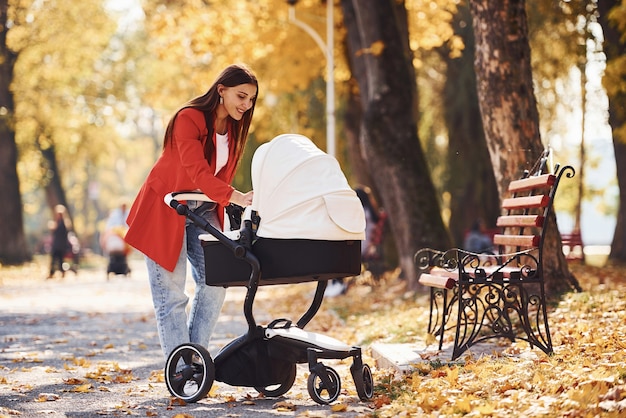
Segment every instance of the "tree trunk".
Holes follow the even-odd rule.
[[[609,11],[621,2],[614,0],[598,0],[599,21],[602,27],[604,35],[603,49],[607,59],[607,67],[603,81],[606,87],[609,103],[609,121],[612,131],[618,183],[620,192],[617,222],[609,256],[609,261],[616,263],[626,263],[626,193],[623,192],[626,188],[626,136],[624,135],[626,123],[626,109],[623,105],[626,101],[626,94],[623,89],[616,88],[626,83],[626,72],[617,61],[626,55],[626,44],[620,41],[621,33],[615,27],[614,23],[609,22],[608,15]]]
[[[67,217],[73,225],[73,221],[67,202],[64,189],[61,183],[54,145],[43,148],[39,142],[36,142],[39,148],[46,165],[47,173],[48,171],[47,181],[44,186],[46,202],[51,211],[54,215],[54,208],[58,205],[63,205],[67,210]]]
[[[360,129],[362,121],[362,112],[358,90],[357,81],[352,77],[348,82],[348,91],[347,106],[344,115],[344,131],[342,136],[345,137],[352,176],[359,185],[373,187],[373,182],[370,173],[365,163],[362,150],[360,144]]]
[[[0,203],[0,241],[0,264],[18,265],[30,260],[31,256],[27,247],[24,231],[22,205],[17,168],[17,147],[15,141],[15,134],[13,126],[14,106],[13,95],[10,88],[13,76],[13,71],[16,55],[6,46],[8,0],[0,0],[0,137]]]
[[[458,11],[453,22],[455,33],[463,39],[465,47],[460,57],[452,59],[446,47],[441,50],[447,65],[446,81],[444,89],[444,110],[449,139],[448,154],[448,168],[449,176],[446,187],[451,196],[449,229],[456,246],[462,247],[465,232],[478,219],[482,219],[487,227],[494,228],[496,220],[500,213],[499,196],[480,118],[480,112],[476,88],[476,75],[474,69],[474,38],[469,7],[463,3],[458,6]]]
[[[524,0],[495,1],[491,0],[469,0],[476,43],[475,65],[477,76],[477,87],[482,119],[494,173],[500,196],[505,192],[510,181],[520,177],[524,169],[530,169],[543,150],[539,129],[539,119],[532,81],[530,49]],[[561,240],[555,217],[551,215],[544,244],[544,278],[548,294],[552,296],[580,287],[570,271],[562,251]]]
[[[359,84],[363,120],[360,132],[360,141],[365,160],[384,206],[389,216],[389,223],[393,233],[403,274],[411,289],[416,289],[417,285],[413,256],[417,249],[427,246],[446,248],[452,244],[442,220],[436,192],[417,135],[417,90],[411,52],[408,43],[407,17],[404,3],[393,0],[381,0],[366,2],[355,0],[341,0],[347,30],[348,50],[353,73]]]

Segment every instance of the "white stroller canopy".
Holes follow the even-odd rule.
[[[350,187],[336,159],[320,150],[306,137],[296,134],[282,134],[257,148],[252,160],[251,173],[254,192],[252,208],[258,212],[261,218],[257,233],[258,237],[289,239],[312,239],[338,241],[343,240],[361,240],[365,238],[365,218],[363,208],[356,194]]]

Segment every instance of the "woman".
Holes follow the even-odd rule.
[[[249,206],[252,200],[252,191],[243,194],[230,185],[243,152],[258,93],[258,80],[245,66],[231,65],[224,70],[205,94],[191,100],[175,113],[166,129],[162,154],[150,172],[130,210],[127,220],[129,227],[124,240],[145,255],[161,345],[165,358],[180,344],[192,342],[207,347],[225,297],[225,288],[205,286],[204,257],[198,235],[204,232],[164,203],[163,198],[169,192],[199,189],[217,204],[187,201],[188,206],[221,230],[223,223],[224,207],[231,202],[241,206]],[[185,310],[189,299],[184,292],[185,287],[187,260],[191,263],[193,277],[196,283],[194,296],[188,318]]]

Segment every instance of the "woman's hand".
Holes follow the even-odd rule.
[[[233,194],[231,195],[230,202],[238,205],[244,207],[251,205],[253,197],[253,191],[250,191],[246,193],[243,193],[237,190],[234,190]]]

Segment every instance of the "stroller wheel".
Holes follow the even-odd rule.
[[[328,404],[336,400],[340,394],[341,384],[339,374],[333,369],[324,365],[324,369],[326,376],[319,376],[317,371],[312,370],[309,376],[307,386],[309,394],[314,401],[323,405]],[[323,382],[327,379],[327,383]]]
[[[215,366],[207,349],[198,344],[191,343],[181,345],[175,348],[168,358],[165,367],[165,377],[167,388],[172,395],[189,403],[195,402],[205,397],[210,390],[215,378]]]
[[[296,377],[296,364],[292,364],[294,365],[289,370],[289,374],[285,376],[284,381],[277,385],[273,385],[265,387],[255,387],[255,390],[267,397],[277,397],[282,395],[289,391],[289,390],[293,385],[295,381]]]
[[[353,379],[355,384],[358,396],[361,401],[368,401],[372,399],[373,395],[374,387],[374,383],[373,378],[370,367],[365,363],[360,370],[351,370]]]

